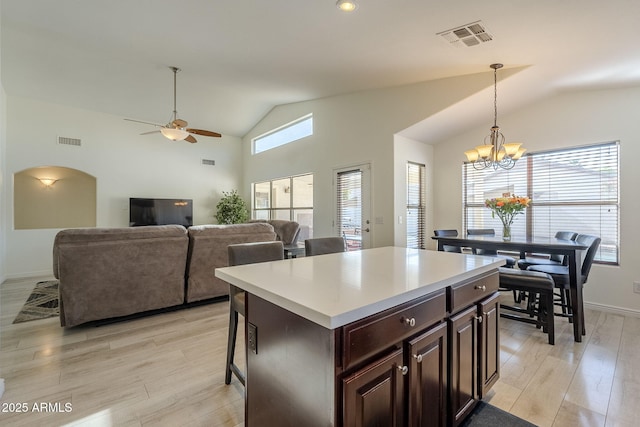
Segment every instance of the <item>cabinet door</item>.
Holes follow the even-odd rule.
[[[345,427],[367,427],[388,426],[399,427],[403,426],[404,390],[404,374],[408,371],[403,364],[403,350],[398,350],[361,369],[343,380],[343,418]]]
[[[499,378],[500,343],[499,342],[499,294],[495,292],[492,296],[482,301],[478,305],[478,316],[482,317],[482,321],[479,325],[479,363],[480,367],[479,378],[479,397],[482,399]]]
[[[408,342],[407,355],[409,359],[408,394],[409,404],[408,413],[409,419],[408,423],[409,427],[446,426],[447,412],[447,345],[447,324],[443,323],[430,329],[426,332]]]
[[[450,402],[450,419],[453,426],[459,425],[475,406],[478,399],[477,387],[478,383],[478,372],[477,357],[478,353],[477,324],[476,316],[477,312],[476,304],[449,319],[450,363],[450,382],[449,386]]]

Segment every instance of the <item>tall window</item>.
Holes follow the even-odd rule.
[[[407,248],[414,248],[425,249],[425,165],[408,162],[406,174],[407,198],[406,227]]]
[[[313,174],[301,175],[261,182],[253,183],[253,211],[252,218],[257,219],[279,219],[297,221],[301,229],[298,242],[313,236]]]
[[[257,137],[252,140],[252,151],[254,155],[298,140],[308,136],[313,135],[313,115],[309,114]]]
[[[512,227],[513,236],[544,238],[554,236],[557,231],[564,230],[600,236],[602,241],[595,260],[602,263],[618,264],[619,258],[619,142],[612,142],[597,145],[536,153],[523,157],[512,170],[495,170],[490,168],[477,172],[470,163],[463,164],[463,228],[488,228],[501,229],[499,218],[491,218],[491,211],[484,207],[484,200],[507,193],[532,197],[532,204],[523,215],[518,216]]]

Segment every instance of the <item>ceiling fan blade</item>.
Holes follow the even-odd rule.
[[[198,141],[192,136],[194,135],[189,135],[188,137],[183,140],[190,142],[191,143],[195,143]]]
[[[155,133],[159,133],[162,131],[158,130],[153,130],[155,131],[150,131],[139,134],[142,135],[146,135]]]
[[[180,119],[176,119],[171,122],[171,125],[175,127],[176,128],[185,128],[188,124],[188,122],[184,120]]]
[[[185,129],[189,132],[192,133],[199,135],[213,137],[221,137],[221,134],[219,133],[214,132],[206,130],[187,128],[189,129]]]
[[[124,118],[124,120],[133,122],[146,124],[155,126],[160,127],[166,127],[163,125],[149,122],[137,120],[132,119]]]

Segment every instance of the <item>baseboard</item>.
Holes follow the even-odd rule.
[[[584,302],[584,307],[605,312],[626,316],[636,317],[640,318],[640,310],[634,310],[613,306],[603,304],[591,303]]]
[[[19,280],[24,279],[30,279],[46,277],[53,277],[53,272],[49,270],[44,270],[42,271],[38,271],[26,273],[13,274],[9,274],[5,275],[0,283],[4,283],[7,281]]]

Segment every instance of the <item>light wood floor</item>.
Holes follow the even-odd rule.
[[[0,425],[62,426],[67,425],[118,426],[174,426],[178,425],[227,426],[243,426],[243,388],[235,378],[230,386],[224,386],[224,365],[228,316],[228,306],[225,302],[97,327],[60,328],[57,317],[14,325],[12,321],[34,286],[36,279],[6,281],[0,288],[0,377],[5,379],[5,394],[0,400]],[[502,319],[501,344],[501,378],[487,398],[492,404],[540,426],[636,426],[640,423],[640,365],[634,358],[640,357],[640,319],[587,310],[587,335],[582,343],[573,343],[571,326],[563,319],[556,319],[556,346],[548,345],[545,335],[530,325]],[[34,412],[33,406],[47,403],[55,412]],[[27,407],[27,413],[14,412],[23,402]],[[71,411],[64,412],[66,402],[71,404]]]

